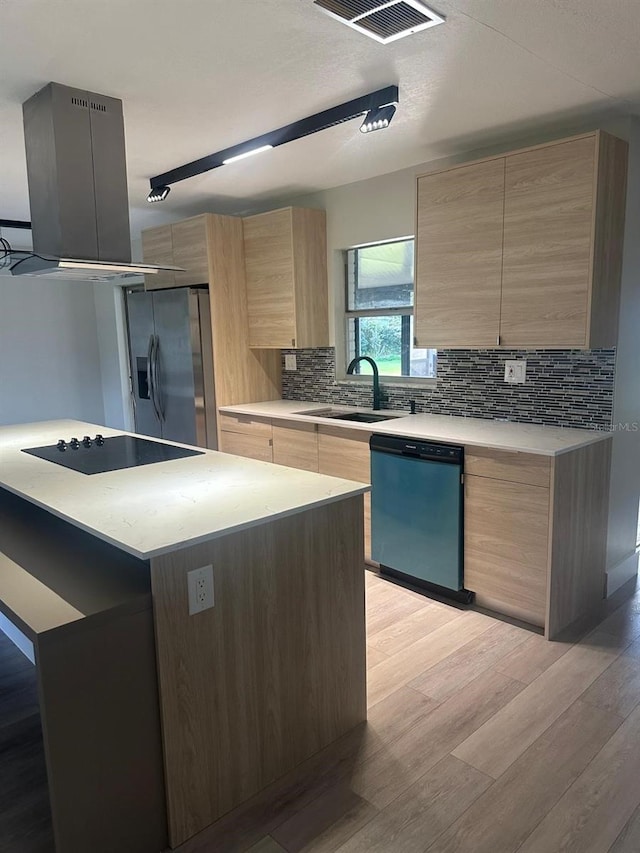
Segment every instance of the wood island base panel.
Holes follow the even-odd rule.
[[[363,529],[363,499],[359,496],[150,560],[151,568],[164,740],[170,844],[174,848],[366,719]],[[192,617],[188,616],[186,572],[213,564],[215,607]]]

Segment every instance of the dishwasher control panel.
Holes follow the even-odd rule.
[[[449,462],[461,465],[463,461],[463,447],[433,442],[427,442],[409,438],[375,434],[370,437],[370,451],[376,451],[414,457],[436,461]]]

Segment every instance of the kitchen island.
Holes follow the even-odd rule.
[[[92,475],[79,473],[22,452],[25,448],[55,444],[59,438],[101,432],[107,438],[121,433],[70,420],[0,428],[0,561],[0,625],[36,664],[57,853],[123,851],[156,853],[165,839],[175,847],[363,720],[366,716],[363,551],[363,484],[274,466],[210,451],[193,457]],[[187,573],[213,566],[214,607],[189,616]]]

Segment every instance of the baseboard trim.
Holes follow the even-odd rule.
[[[638,575],[639,565],[640,551],[635,551],[615,566],[607,570],[606,575],[606,597],[608,598],[627,582]]]

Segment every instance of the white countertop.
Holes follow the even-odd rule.
[[[319,423],[381,434],[403,436],[418,439],[438,441],[459,445],[487,447],[502,450],[554,456],[571,451],[610,437],[611,433],[603,431],[564,428],[472,418],[427,414],[408,415],[400,412],[387,412],[401,416],[395,419],[371,424],[364,424],[320,417],[310,417],[301,413],[330,408],[347,412],[364,411],[364,409],[323,403],[314,403],[286,400],[277,400],[268,402],[220,407],[223,412]]]
[[[121,431],[71,420],[60,420],[23,425],[0,427],[0,486],[105,541],[139,558],[146,559],[339,500],[369,491],[369,486],[348,481],[212,451],[196,456],[100,474],[86,475],[21,452],[25,448],[55,444],[58,439],[79,435],[102,433],[105,437],[125,434]]]

